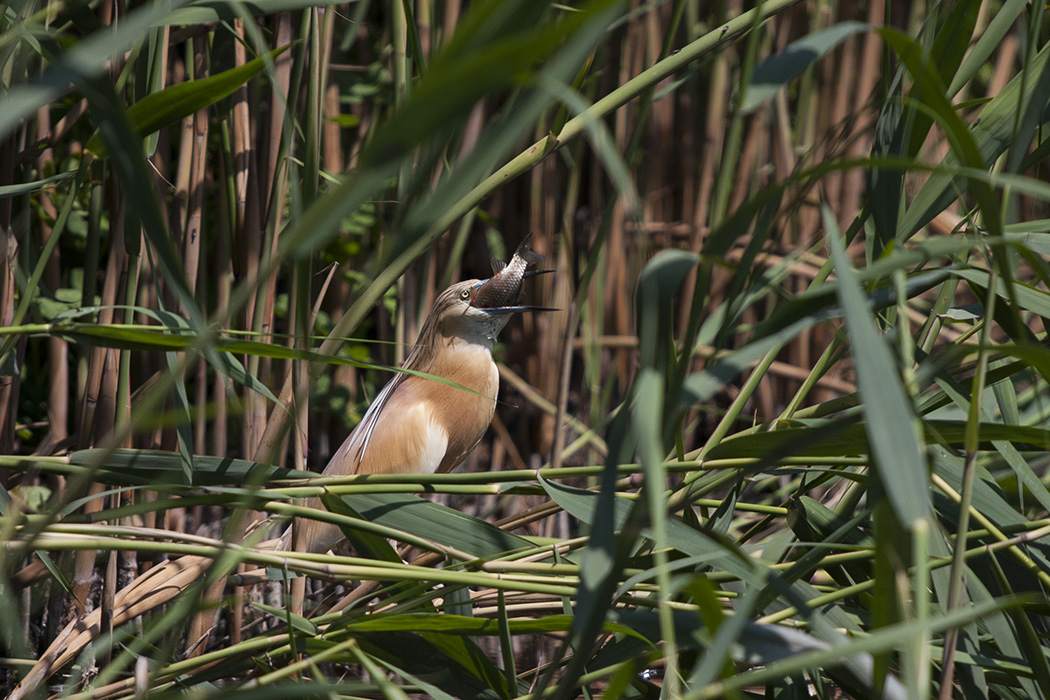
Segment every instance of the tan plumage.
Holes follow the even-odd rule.
[[[398,373],[381,391],[359,424],[333,456],[323,472],[327,476],[379,473],[428,473],[448,471],[459,464],[477,444],[492,420],[498,388],[498,373],[490,351],[510,315],[497,309],[475,307],[472,303],[483,280],[468,280],[451,286],[439,296],[424,323],[418,340],[403,367],[454,382],[463,388],[407,373]],[[335,525],[302,519],[295,524],[294,547],[296,551],[324,552],[339,542],[344,536]],[[307,506],[324,509],[319,498],[312,498]],[[291,538],[285,533],[285,549]],[[530,307],[512,307],[516,312]]]

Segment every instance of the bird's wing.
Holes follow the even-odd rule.
[[[369,407],[361,421],[347,438],[342,446],[332,458],[325,470],[325,474],[329,474],[329,470],[348,461],[355,466],[351,469],[343,468],[338,471],[342,474],[356,473],[357,468],[363,461],[370,440],[383,409],[396,389],[406,378],[407,374],[400,372],[386,384]]]

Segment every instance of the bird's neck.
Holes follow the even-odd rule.
[[[404,364],[404,368],[441,376],[445,376],[458,365],[486,365],[492,362],[491,353],[499,328],[493,325],[475,323],[444,326],[427,323],[422,330],[415,346]]]

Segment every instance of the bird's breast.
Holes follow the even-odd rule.
[[[428,473],[448,471],[462,461],[481,439],[492,420],[498,388],[498,371],[487,347],[475,351],[473,346],[446,352],[431,366],[420,370],[446,381],[413,375],[405,377],[388,400],[370,438],[358,471],[365,473]]]
[[[445,456],[437,470],[446,471],[457,465],[479,442],[492,420],[499,385],[498,370],[492,358],[490,348],[470,343],[445,359],[446,363],[435,367],[435,374],[460,386],[455,386],[428,380],[434,423],[442,429],[449,438]]]

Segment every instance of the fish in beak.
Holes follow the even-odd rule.
[[[509,264],[496,259],[492,259],[494,273],[492,277],[479,283],[471,305],[492,314],[504,314],[531,311],[553,311],[558,309],[518,304],[523,296],[523,280],[529,277],[554,272],[554,270],[528,270],[529,266],[541,264],[545,258],[531,249],[528,242],[531,236],[527,236],[518,247]]]

